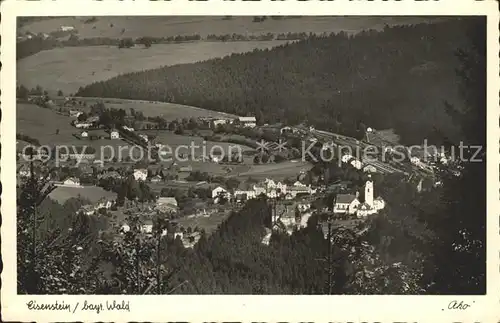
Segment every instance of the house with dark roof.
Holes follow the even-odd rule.
[[[355,194],[338,194],[335,200],[335,205],[334,203],[333,209],[334,213],[351,215],[355,214],[359,205],[361,204],[358,198],[358,194],[354,195]]]

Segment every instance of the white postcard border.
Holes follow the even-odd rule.
[[[499,254],[500,246],[499,224],[500,202],[499,107],[498,24],[499,18],[497,1],[448,0],[419,2],[411,0],[393,1],[305,1],[267,1],[253,2],[212,0],[204,2],[174,0],[153,2],[145,1],[50,1],[32,2],[10,0],[2,3],[1,46],[1,102],[2,110],[1,133],[2,153],[1,164],[2,202],[1,206],[2,222],[1,230],[3,271],[2,276],[1,304],[3,320],[33,321],[270,321],[324,321],[331,322],[354,321],[419,321],[433,322],[466,321],[498,321],[500,304]],[[488,71],[487,75],[488,103],[487,132],[487,215],[487,296],[266,296],[232,296],[228,295],[206,296],[152,296],[26,296],[16,295],[16,262],[15,237],[16,233],[15,148],[15,88],[16,84],[15,31],[17,16],[154,15],[230,15],[474,15],[487,15],[488,46],[487,51]],[[130,301],[131,312],[125,314],[120,312],[82,313],[28,311],[26,305],[27,301],[48,302],[62,301],[73,304],[86,300],[90,302],[103,302],[116,299]],[[447,304],[453,300],[462,300],[473,305],[467,310],[447,310]]]

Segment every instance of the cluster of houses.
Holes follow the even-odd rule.
[[[302,184],[299,180],[292,185],[288,185],[279,181],[277,182],[271,179],[266,179],[263,183],[255,185],[247,189],[235,189],[232,193],[228,190],[220,186],[219,186],[212,190],[212,198],[214,203],[218,203],[223,199],[228,200],[233,199],[237,201],[244,201],[256,198],[259,196],[264,195],[269,198],[274,199],[279,198],[283,198],[286,200],[291,200],[300,195],[311,195],[316,193],[316,189],[314,189],[309,185]]]
[[[159,197],[154,204],[140,211],[141,216],[140,227],[141,232],[147,235],[151,235],[155,234],[155,230],[154,217],[160,214],[171,214],[178,211],[178,205],[177,200],[173,197]],[[200,238],[201,237],[201,233],[197,231],[181,230],[176,225],[171,233],[165,227],[161,231],[161,236],[165,236],[170,233],[173,238],[180,240],[185,248],[193,248]],[[119,231],[122,235],[131,230],[129,223],[125,222],[127,221],[122,219]]]

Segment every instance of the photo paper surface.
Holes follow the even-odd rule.
[[[302,321],[313,322],[402,321],[491,321],[499,319],[499,246],[498,15],[494,1],[286,1],[124,2],[89,1],[79,7],[68,1],[2,3],[1,139],[2,225],[2,313],[4,320],[35,321]]]

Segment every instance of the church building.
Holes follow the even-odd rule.
[[[370,175],[369,174],[365,187],[364,202],[362,203],[360,202],[358,192],[356,195],[350,194],[341,194],[337,195],[333,209],[334,213],[339,214],[355,215],[360,218],[368,217],[366,216],[377,213],[385,207],[385,201],[380,197],[374,198],[374,185]]]

